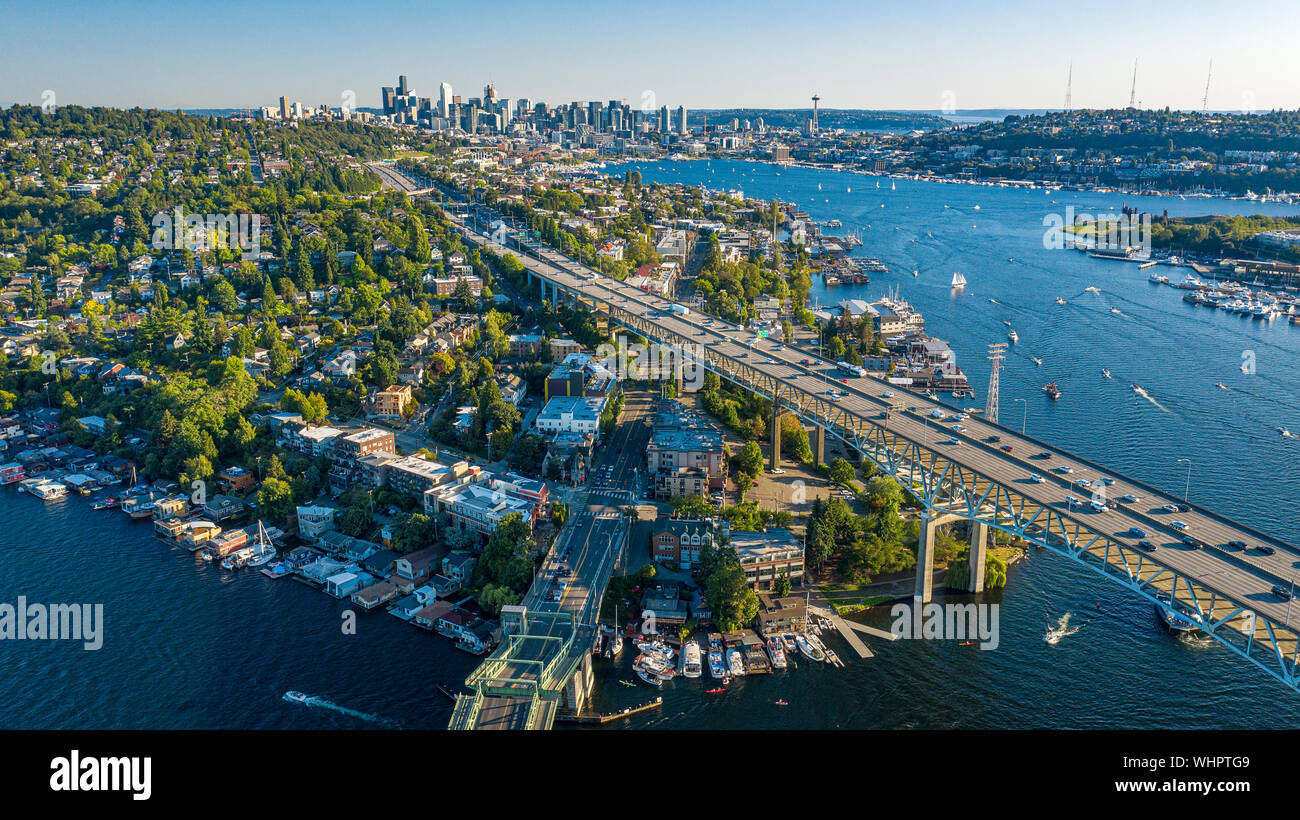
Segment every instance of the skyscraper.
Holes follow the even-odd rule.
[[[679,106],[678,111],[678,126],[680,136],[685,136],[688,132],[686,107],[682,106]]]
[[[449,83],[443,82],[440,85],[439,108],[439,116],[447,119],[450,115],[450,108],[452,101],[452,87]]]
[[[390,87],[382,87],[382,106],[385,114],[391,114],[395,112],[396,106],[394,88]]]
[[[405,96],[409,94],[409,90],[406,75],[400,75],[398,85],[397,92],[398,96]]]
[[[287,98],[285,96],[281,96],[279,100],[279,112],[281,120],[285,120],[289,119],[289,106]]]
[[[658,129],[661,134],[665,134],[669,132],[670,128],[669,118],[670,118],[668,107],[665,105],[661,107],[659,114],[659,122]]]

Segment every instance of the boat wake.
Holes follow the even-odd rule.
[[[1167,413],[1172,412],[1151,396],[1144,388],[1135,385],[1133,388],[1134,393],[1140,396],[1158,408]]]
[[[363,721],[385,725],[390,727],[398,728],[396,723],[380,716],[366,713],[336,704],[325,698],[317,696],[307,696],[303,699],[291,697],[287,692],[283,700],[302,704],[311,707],[317,707],[345,714]]]
[[[1070,626],[1069,624],[1072,613],[1066,612],[1058,621],[1055,626],[1050,626],[1043,640],[1050,645],[1056,645],[1063,639],[1078,632],[1082,626]]]

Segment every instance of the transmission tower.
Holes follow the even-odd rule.
[[[992,363],[988,387],[988,391],[984,413],[985,419],[992,423],[998,423],[999,387],[999,381],[1000,367],[1007,345],[1003,343],[989,344],[989,354],[988,358]]]
[[[1072,102],[1071,98],[1072,86],[1072,63],[1071,61],[1067,76],[1067,85],[1064,108],[1066,112],[1072,111]]]

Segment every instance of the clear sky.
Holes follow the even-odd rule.
[[[1064,104],[1067,72],[1073,62],[1073,107],[1127,106],[1135,59],[1140,106],[1200,109],[1210,59],[1214,59],[1208,106],[1220,110],[1300,108],[1300,8],[1296,0],[1093,2],[1054,3],[1001,0],[813,2],[570,2],[445,2],[232,1],[192,4],[152,0],[0,2],[6,32],[0,58],[0,103],[39,103],[48,89],[57,104],[201,108],[274,106],[281,94],[308,105],[340,105],[351,90],[359,107],[378,107],[380,88],[405,73],[414,92],[434,97],[442,80],[464,97],[479,96],[489,77],[502,97],[558,102],[621,99],[638,106],[650,92],[655,106],[805,108],[812,93],[820,93],[822,107],[895,109],[1058,108]]]

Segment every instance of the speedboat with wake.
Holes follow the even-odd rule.
[[[1104,368],[1102,370],[1102,376],[1108,379],[1112,378],[1111,370]]]
[[[1069,627],[1069,622],[1072,614],[1068,612],[1062,616],[1054,627],[1050,627],[1044,638],[1045,642],[1050,645],[1057,645],[1063,638],[1076,633],[1080,628],[1079,626]]]
[[[308,700],[308,695],[299,691],[293,690],[284,692],[283,699],[289,702],[300,703],[306,703]]]

